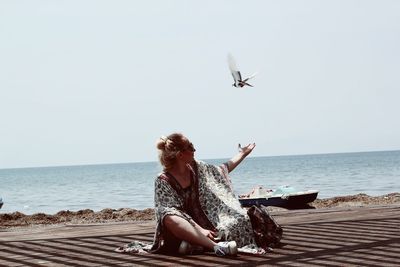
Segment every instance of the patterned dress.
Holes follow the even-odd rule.
[[[218,231],[218,236],[223,240],[236,241],[239,248],[246,249],[257,249],[250,220],[247,214],[247,210],[241,207],[240,203],[233,192],[228,174],[228,170],[226,165],[217,166],[211,165],[201,161],[195,161],[192,166],[193,172],[191,184],[190,188],[182,189],[173,177],[167,173],[163,173],[158,176],[155,181],[155,210],[157,223],[154,241],[151,251],[157,252],[167,245],[171,236],[163,225],[163,220],[166,215],[174,215],[182,217],[191,223],[193,220],[202,227],[206,229]]]

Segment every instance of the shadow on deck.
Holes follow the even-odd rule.
[[[149,254],[121,254],[114,252],[114,248],[134,240],[152,242],[154,223],[101,225],[81,226],[63,226],[48,232],[44,230],[38,235],[34,233],[25,233],[15,232],[15,239],[9,231],[5,237],[0,231],[0,265],[9,266],[113,266],[175,266],[179,265],[190,266],[253,266],[257,265],[274,266],[400,266],[400,206],[390,208],[368,209],[351,215],[352,210],[336,211],[325,213],[309,211],[305,213],[291,214],[290,211],[277,215],[278,220],[284,228],[283,246],[266,255],[258,256],[240,254],[236,257],[219,257],[209,254],[184,256],[180,257]],[[346,217],[342,214],[351,214]]]

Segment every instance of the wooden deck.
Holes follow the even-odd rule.
[[[171,256],[148,254],[122,254],[114,252],[114,248],[134,240],[152,241],[155,222],[133,223],[120,223],[89,225],[70,225],[23,229],[16,231],[0,229],[0,266],[158,266],[292,266],[400,266],[400,205],[389,206],[361,207],[334,209],[304,210],[277,212],[274,216],[284,229],[284,246],[266,255],[259,256],[240,254],[236,257],[218,257],[210,254],[175,257]]]

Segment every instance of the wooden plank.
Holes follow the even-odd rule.
[[[136,265],[147,266],[228,266],[236,265],[257,266],[356,266],[364,265],[373,266],[400,266],[400,205],[389,205],[388,206],[358,207],[313,210],[281,211],[273,213],[278,222],[284,227],[283,247],[275,249],[272,253],[260,256],[241,254],[236,257],[217,257],[211,254],[179,256],[172,256],[148,254],[121,254],[114,252],[115,248],[136,239],[151,243],[155,226],[154,222],[118,223],[82,225],[63,225],[14,229],[2,229],[0,233],[0,266],[35,266],[40,265],[63,266],[97,266],[101,265],[130,266]]]

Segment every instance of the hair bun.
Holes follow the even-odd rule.
[[[161,150],[165,150],[165,148],[167,144],[168,138],[165,136],[161,136],[163,137],[160,137],[156,144],[156,147]]]

